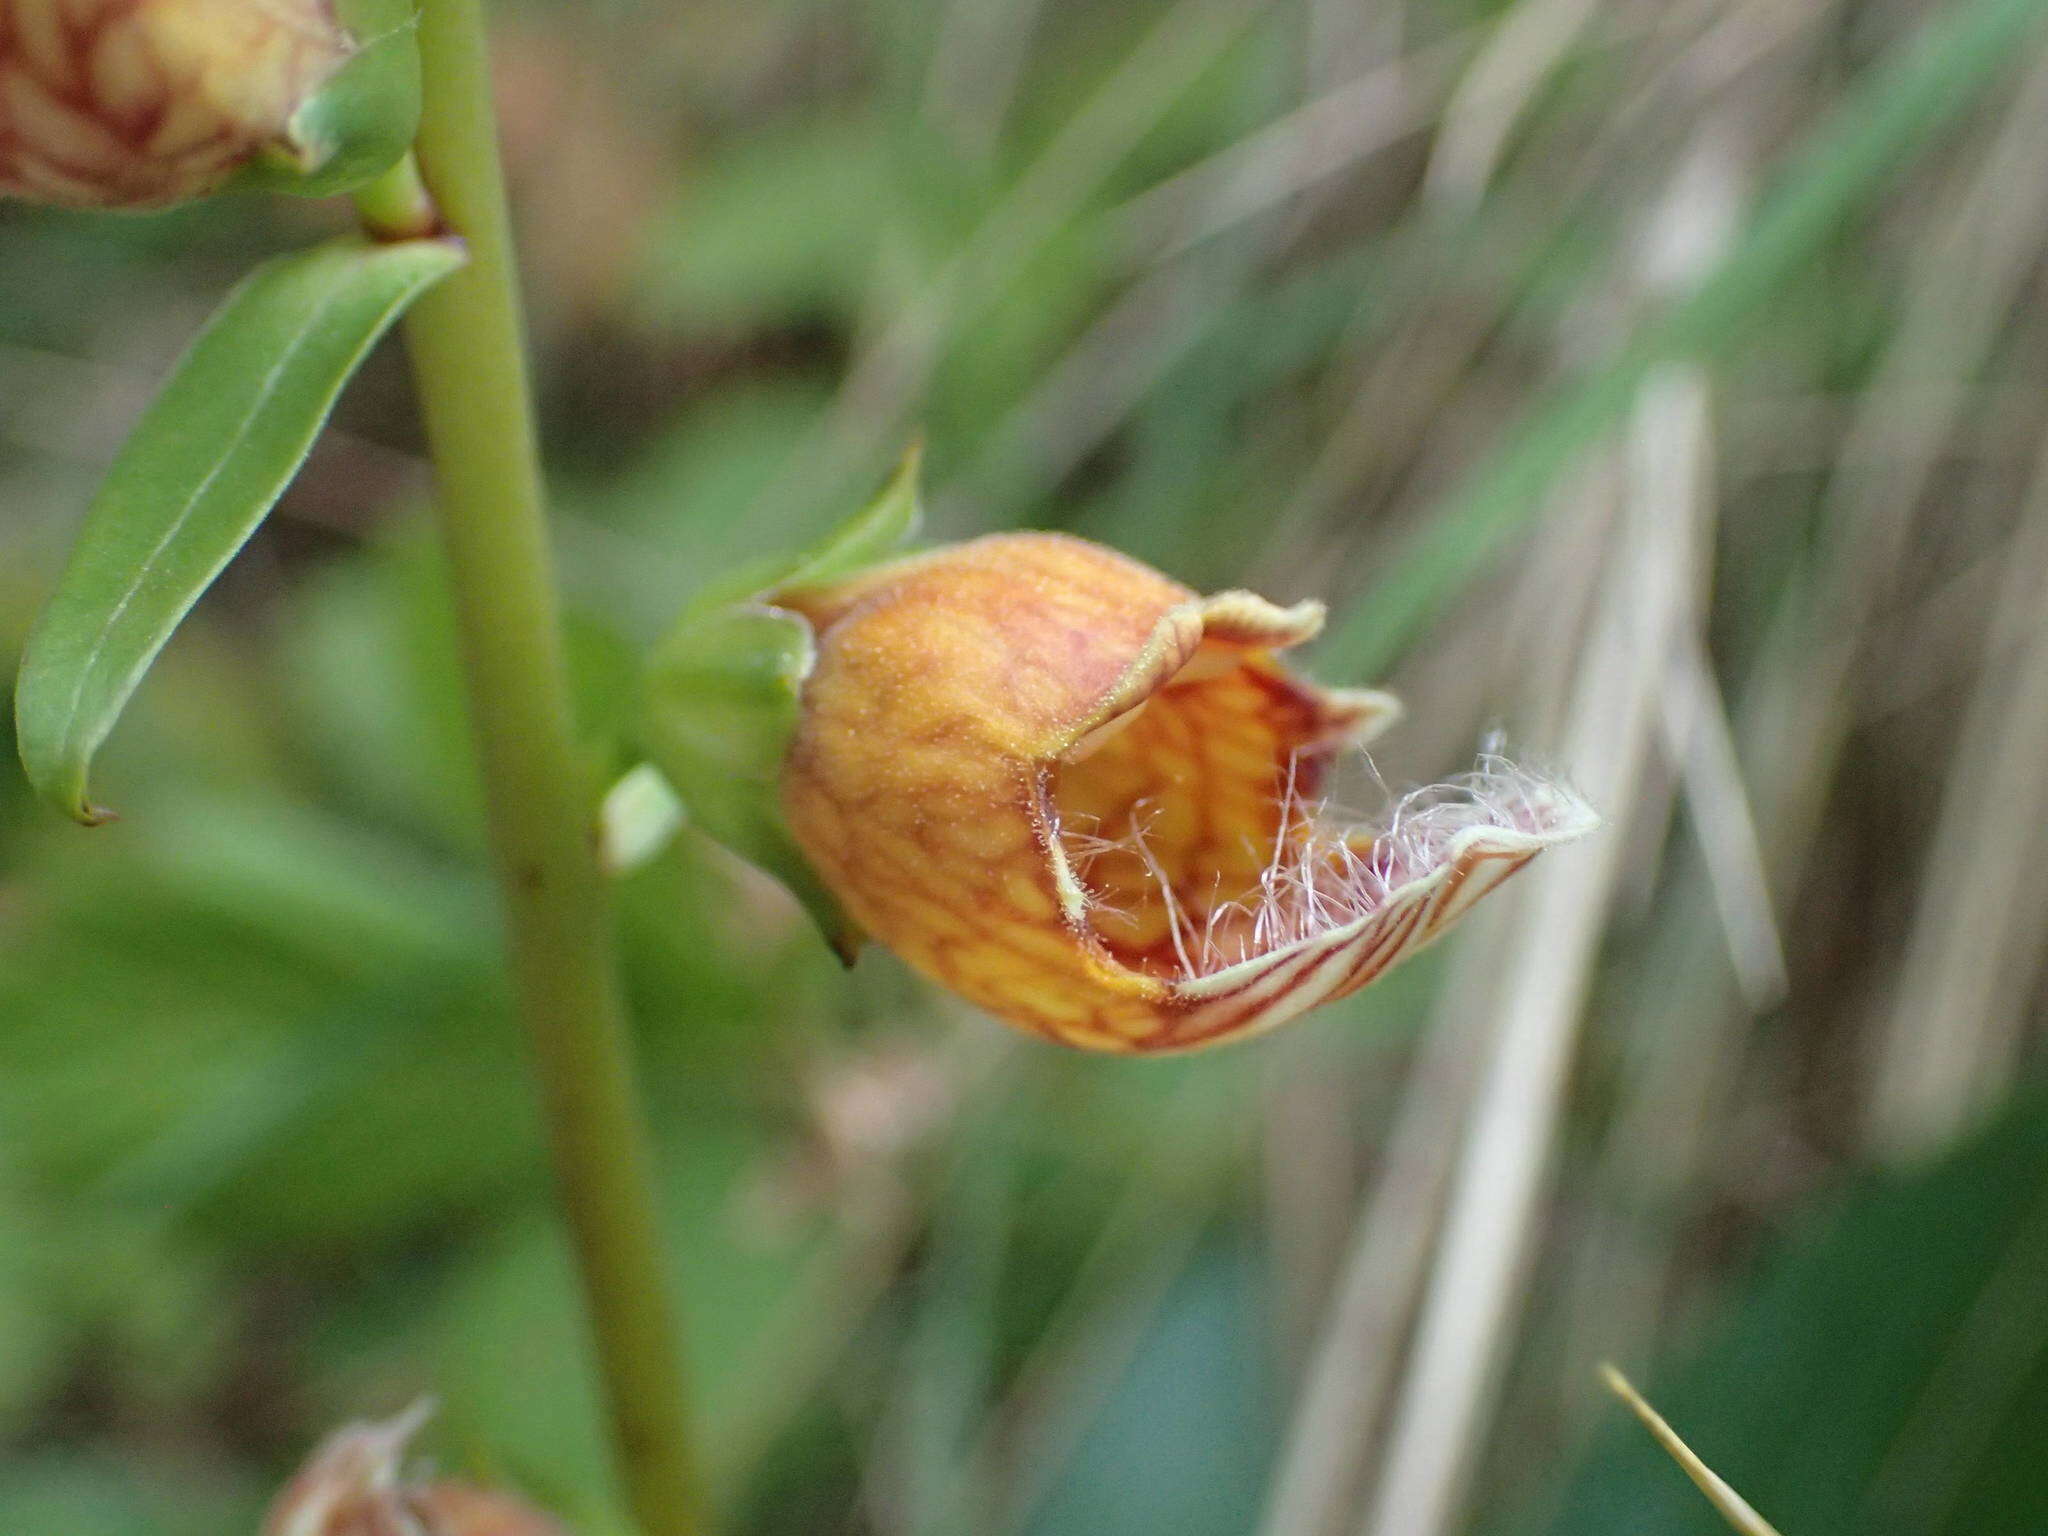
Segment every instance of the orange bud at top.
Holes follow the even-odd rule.
[[[1132,560],[1069,536],[997,535],[881,566],[826,588],[772,594],[814,625],[818,649],[782,780],[783,807],[799,845],[856,923],[923,972],[1006,1021],[1074,1046],[1127,1053],[1191,1049],[1263,1031],[1358,988],[1428,942],[1543,847],[1590,830],[1597,818],[1568,791],[1490,759],[1465,779],[1406,797],[1376,826],[1339,817],[1322,801],[1340,754],[1395,718],[1399,706],[1385,694],[1324,689],[1291,674],[1275,656],[1320,629],[1320,605],[1282,609],[1243,591],[1203,598]]]
[[[210,191],[252,156],[284,141],[292,114],[351,52],[325,0],[0,0],[0,194],[81,207],[146,208],[171,204]]]

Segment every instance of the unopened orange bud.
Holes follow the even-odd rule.
[[[80,207],[150,209],[208,192],[259,152],[283,143],[294,111],[349,56],[350,44],[324,0],[0,0],[0,194]]]
[[[273,1504],[261,1536],[567,1536],[566,1529],[511,1495],[452,1481],[405,1481],[402,1464],[406,1445],[425,1416],[417,1409],[385,1423],[348,1425],[325,1441]]]
[[[1407,796],[1371,824],[1337,813],[1325,799],[1339,758],[1399,713],[1388,695],[1321,688],[1290,673],[1275,655],[1319,631],[1321,606],[1277,607],[1244,591],[1204,598],[1124,556],[1068,536],[996,535],[881,566],[832,587],[772,594],[816,630],[816,656],[783,776],[782,801],[793,834],[827,886],[861,927],[930,977],[1005,1020],[1067,1044],[1119,1053],[1185,1050],[1258,1033],[1357,989],[1430,941],[1545,846],[1587,832],[1598,820],[1571,792],[1489,756],[1472,775]]]

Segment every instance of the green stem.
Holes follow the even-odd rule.
[[[651,1158],[635,1090],[604,879],[597,862],[593,783],[576,747],[541,481],[480,0],[425,0],[419,30],[426,103],[417,146],[418,168],[444,228],[467,242],[470,262],[415,304],[405,324],[437,481],[436,498],[459,625],[469,701],[506,910],[514,978],[536,1061],[560,1194],[574,1239],[621,1477],[644,1536],[696,1536],[706,1528],[685,1409],[680,1343],[660,1250]],[[412,200],[403,167],[359,201],[372,233],[399,233]]]
[[[432,237],[442,232],[441,218],[420,174],[416,155],[409,152],[386,172],[353,192],[353,200],[365,230],[380,241],[398,241]]]

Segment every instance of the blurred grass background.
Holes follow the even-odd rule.
[[[2048,1106],[2040,1075],[2048,903],[2047,61],[2033,0],[892,0],[647,7],[536,1],[500,7],[499,65],[587,725],[604,742],[641,647],[707,574],[829,527],[923,428],[935,535],[1046,525],[1109,540],[1194,584],[1332,601],[1321,676],[1390,684],[1412,709],[1376,760],[1396,783],[1455,769],[1487,729],[1568,773],[1609,816],[1600,839],[1551,856],[1431,956],[1271,1041],[1177,1062],[1093,1060],[1008,1036],[871,955],[844,977],[781,894],[692,837],[623,883],[623,921],[705,1428],[732,1530],[896,1536],[1561,1536],[1715,1530],[1705,1503],[1597,1388],[1595,1361],[1618,1359],[1707,1459],[1789,1534],[2021,1532],[2048,1522]],[[524,1485],[596,1536],[617,1532],[519,1045],[508,1022],[403,360],[387,351],[356,384],[298,486],[167,653],[102,766],[121,824],[90,835],[41,813],[0,773],[0,1532],[183,1535],[240,1530],[319,1433],[435,1392],[443,1464]],[[336,211],[237,199],[139,221],[0,208],[0,658],[10,662],[111,450],[198,319],[256,254],[301,242]]]

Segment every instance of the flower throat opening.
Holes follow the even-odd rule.
[[[1314,696],[1277,671],[1244,664],[1217,676],[1172,682],[1090,744],[1093,749],[1056,767],[1049,788],[1056,843],[1083,897],[1082,923],[1113,959],[1129,969],[1175,981],[1205,977],[1369,918],[1397,891],[1445,866],[1461,833],[1480,827],[1547,838],[1580,829],[1591,813],[1570,791],[1487,750],[1469,773],[1400,795],[1376,818],[1349,813],[1327,798],[1333,772],[1350,746],[1319,739]]]

